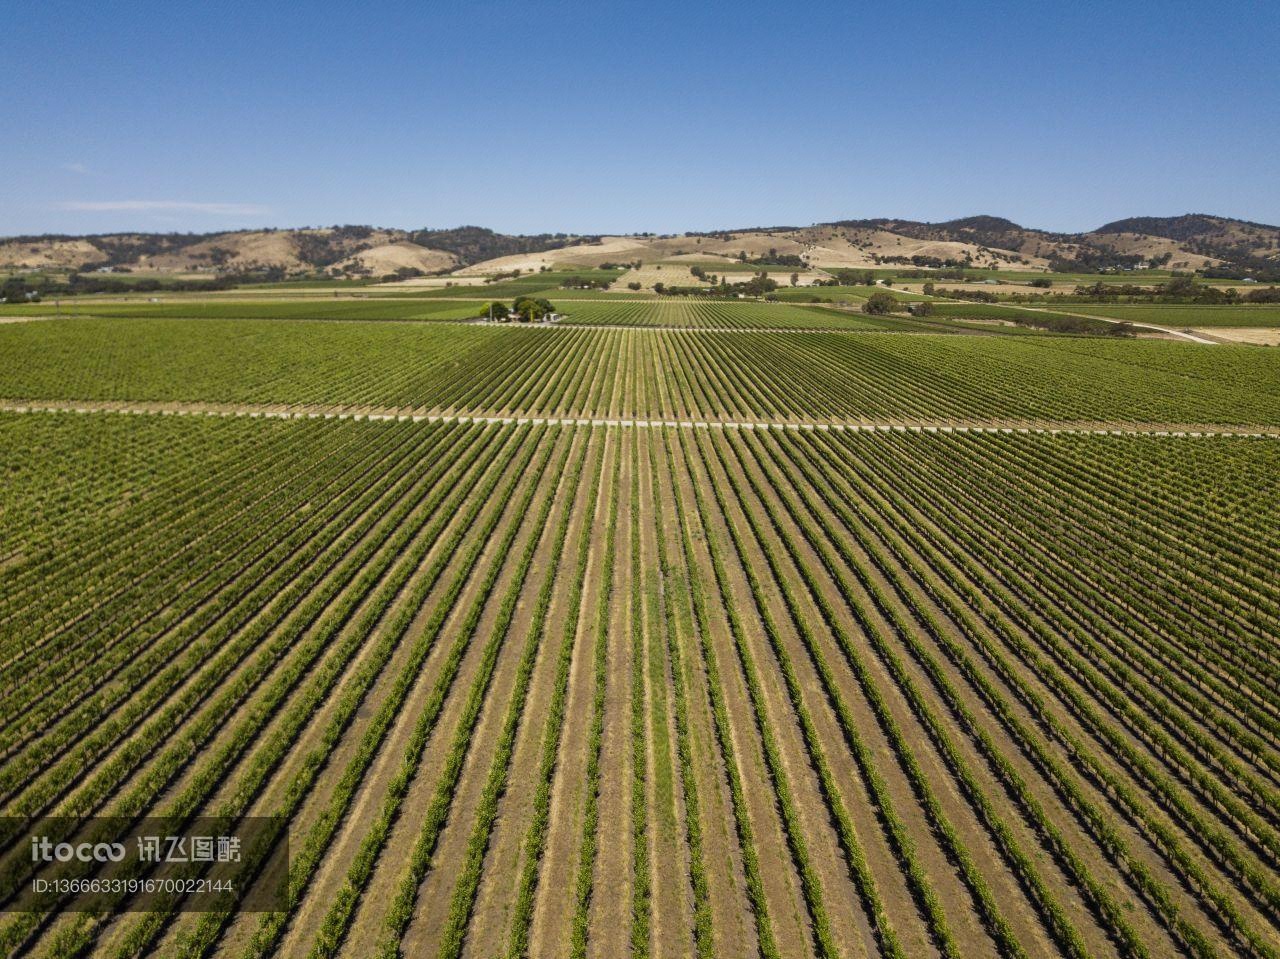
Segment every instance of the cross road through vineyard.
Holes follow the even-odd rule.
[[[75,817],[50,842],[97,842],[90,817],[283,817],[290,845],[284,910],[184,909],[177,893],[135,912],[127,894],[105,895],[93,911],[0,912],[0,956],[439,957],[1280,957],[1280,350],[1257,346],[941,328],[924,320],[783,303],[581,298],[556,324],[490,325],[461,300],[111,305],[0,326],[0,806],[0,896],[8,907],[34,873],[18,823],[35,816]],[[234,876],[244,889],[261,874],[267,847],[249,846]],[[39,867],[40,877],[95,876],[102,865],[76,860]]]

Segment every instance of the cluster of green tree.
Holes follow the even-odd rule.
[[[1276,288],[1272,287],[1249,291],[1243,295],[1236,289],[1207,285],[1188,275],[1176,275],[1166,282],[1152,287],[1145,287],[1132,284],[1107,284],[1102,282],[1076,286],[1073,296],[1094,300],[1113,301],[1217,305],[1229,305],[1242,302],[1275,302],[1273,298]]]
[[[196,280],[151,278],[127,280],[105,274],[80,274],[72,273],[64,280],[47,277],[36,278],[10,277],[0,289],[0,295],[8,303],[23,301],[28,302],[41,297],[56,296],[71,296],[93,294],[218,291],[233,289],[246,282],[271,282],[262,274],[245,274],[225,275]]]
[[[1097,273],[1119,269],[1131,269],[1144,262],[1145,258],[1142,254],[1125,254],[1106,248],[1093,248],[1081,245],[1072,258],[1054,257],[1049,259],[1049,267],[1053,272],[1072,273]]]
[[[876,291],[869,296],[863,304],[862,309],[864,313],[875,315],[886,315],[896,311],[899,307],[899,301],[890,294],[884,291]]]
[[[879,264],[896,264],[909,265],[919,268],[950,269],[962,270],[971,267],[972,262],[969,258],[959,259],[953,257],[943,258],[925,255],[900,256],[896,255],[873,255],[874,260]]]
[[[620,262],[615,262],[609,261],[600,263],[597,268],[603,270],[611,270],[640,269],[642,265],[642,261],[638,259],[634,261]]]
[[[1204,268],[1201,273],[1207,278],[1216,278],[1242,280],[1246,278],[1266,282],[1280,282],[1280,262],[1255,256],[1246,256],[1229,263]]]
[[[416,267],[401,266],[395,271],[381,276],[380,282],[397,282],[412,278],[424,276],[428,275],[426,271]]]
[[[23,277],[9,277],[0,287],[0,299],[6,304],[12,304],[32,302],[38,302],[41,295],[41,290],[30,284]]]
[[[740,293],[750,296],[762,296],[777,289],[778,283],[762,271],[744,282],[730,283],[723,279],[717,287],[725,292]]]
[[[575,237],[562,233],[516,236],[497,233],[490,229],[474,226],[463,226],[451,229],[425,229],[412,234],[411,241],[429,248],[452,253],[465,265],[503,256],[543,252],[563,248],[573,243],[598,241],[599,237]]]
[[[1058,314],[1021,312],[1009,317],[1019,325],[1033,327],[1059,333],[1090,335],[1099,335],[1113,337],[1131,337],[1135,335],[1134,327],[1128,322],[1113,323],[1082,317],[1074,317]]]
[[[765,255],[749,259],[745,251],[740,252],[738,258],[740,262],[752,265],[789,267],[794,268],[804,268],[808,266],[801,256],[794,254],[780,254],[776,248],[771,247]]]
[[[495,283],[510,279],[515,279],[520,277],[524,271],[518,268],[512,270],[498,273],[485,277],[484,282],[487,284]]]
[[[732,297],[742,296],[767,297],[777,289],[779,283],[762,272],[754,275],[747,281],[730,283],[724,278],[715,286],[669,286],[661,282],[654,284],[654,291],[660,295],[675,296]]]
[[[857,285],[874,286],[876,282],[875,275],[871,270],[859,271],[851,269],[835,269],[829,271],[834,279],[826,281],[819,281],[819,285],[842,286],[852,286]]]
[[[1201,214],[1187,214],[1182,216],[1168,217],[1133,217],[1115,221],[1105,224],[1093,231],[1098,234],[1113,234],[1134,233],[1162,237],[1179,241],[1184,241],[1221,231],[1223,225],[1217,218]]]
[[[486,309],[485,315],[490,319],[501,322],[512,320],[518,322],[531,322],[539,320],[555,311],[553,304],[545,298],[526,296],[517,297],[511,306],[499,301],[492,302]]]
[[[1280,242],[1280,228],[1265,224],[1199,214],[1189,214],[1176,217],[1141,217],[1122,220],[1107,224],[1095,231],[1102,234],[1136,232],[1175,240],[1191,252],[1221,260],[1222,264],[1204,269],[1204,275],[1218,278],[1241,279],[1248,277],[1269,281],[1280,280],[1280,263],[1260,252],[1261,249],[1274,250]]]
[[[1205,277],[1235,279],[1251,278],[1270,282],[1280,280],[1280,263],[1265,253],[1280,246],[1280,228],[1265,224],[1199,214],[1189,214],[1176,217],[1139,217],[1109,223],[1098,229],[1098,233],[1138,232],[1175,240],[1191,252],[1225,262],[1202,270]]]
[[[985,303],[995,303],[1000,301],[1001,297],[992,291],[979,289],[972,290],[949,290],[945,293],[948,298]],[[926,293],[932,292],[926,288]]]
[[[943,267],[943,268],[927,270],[919,269],[900,271],[896,273],[899,278],[911,279],[948,280],[965,281],[971,279],[966,267]]]
[[[209,235],[186,233],[168,233],[164,234],[118,234],[86,237],[89,243],[102,252],[105,258],[102,262],[95,262],[93,266],[116,266],[132,262],[143,256],[151,257],[179,252],[188,247],[207,239]]]
[[[373,235],[374,231],[372,227],[361,225],[333,226],[328,232],[298,232],[293,236],[299,258],[312,267],[323,268],[339,261],[357,251]]]
[[[607,289],[611,284],[611,278],[604,278],[584,277],[572,274],[561,281],[560,286],[566,289]]]

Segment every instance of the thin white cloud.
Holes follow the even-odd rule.
[[[78,162],[68,162],[60,164],[61,169],[70,172],[80,174],[88,174],[91,172],[89,168],[86,164]]]
[[[80,212],[147,212],[156,213],[173,212],[200,213],[218,215],[245,216],[262,215],[270,212],[267,207],[251,204],[177,201],[139,200],[120,200],[116,201],[67,201],[58,205],[61,209]]]

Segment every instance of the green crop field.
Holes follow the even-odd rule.
[[[963,321],[1000,321],[1006,323],[1035,324],[1055,326],[1065,332],[1080,332],[1105,333],[1113,324],[1059,308],[1055,305],[1049,307],[1032,304],[1025,307],[1007,305],[934,300],[932,316]]]
[[[1062,337],[989,337],[935,334],[822,331],[751,331],[746,322],[764,305],[751,305],[741,319],[743,331],[522,327],[308,321],[79,319],[0,325],[0,399],[236,403],[588,416],[677,416],[792,420],[815,419],[991,417],[1280,425],[1280,351],[1254,349],[1203,350],[1192,344],[1149,341],[1122,343]]]
[[[8,308],[0,305],[0,320],[8,313],[26,316],[46,316],[119,318],[252,319],[439,320],[454,320],[478,317],[481,304],[473,302],[438,303],[378,298],[344,297],[315,297],[287,300],[254,300],[235,298],[166,297],[157,302],[115,299],[78,300],[69,298],[59,303],[18,304]]]
[[[857,285],[851,286],[780,287],[775,294],[780,300],[791,302],[838,302],[844,300],[858,301],[866,299],[876,292],[885,292],[902,302],[925,301],[928,297],[908,291],[878,285],[874,286]]]
[[[776,328],[791,329],[898,330],[918,328],[909,321],[893,317],[867,315],[770,303],[733,301],[688,297],[627,304],[592,303],[567,305],[565,323],[571,325],[726,329]]]
[[[1170,304],[1149,305],[1088,304],[1090,305],[1053,307],[1061,312],[1076,312],[1177,328],[1252,327],[1265,328],[1280,327],[1280,306],[1255,305],[1217,306]]]
[[[572,277],[613,281],[623,273],[621,269],[584,268],[576,271],[564,270],[533,272],[513,278],[506,278],[485,284],[414,290],[412,295],[427,297],[472,296],[496,299],[509,299],[522,295],[552,296],[570,292],[561,289],[561,282]]]
[[[1003,307],[950,304],[927,322],[784,303],[682,299],[557,302],[568,318],[552,325],[437,322],[467,317],[476,304],[406,298],[86,300],[84,312],[0,325],[0,827],[0,955],[60,957],[785,957],[1205,959],[1280,954],[1280,349],[1195,343],[930,326],[1003,315]],[[275,816],[280,829],[224,867],[239,891],[193,910],[191,885],[216,873],[195,858],[167,875],[148,863],[36,862],[28,822],[57,812],[45,830],[55,843],[112,842],[138,817],[160,814],[176,830],[201,817]],[[289,855],[281,897],[265,911],[244,906],[285,831]],[[54,882],[46,912],[14,909],[35,879]],[[139,909],[138,887],[166,875],[183,883]],[[69,888],[97,882],[93,910],[72,909]]]

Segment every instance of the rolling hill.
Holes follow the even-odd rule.
[[[0,271],[114,271],[230,274],[260,272],[376,277],[398,272],[475,274],[679,259],[711,263],[766,257],[797,257],[813,269],[894,266],[1080,270],[1146,265],[1172,269],[1271,273],[1280,270],[1280,227],[1206,214],[1119,219],[1085,233],[1065,234],[1025,227],[1002,217],[981,215],[936,223],[899,219],[840,220],[803,227],[765,227],[673,235],[579,236],[560,233],[509,235],[478,227],[411,231],[360,226],[242,231],[207,234],[120,233],[82,236],[50,235],[0,238]]]

